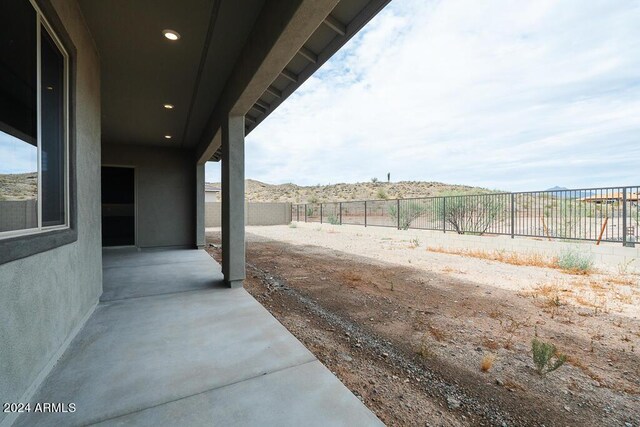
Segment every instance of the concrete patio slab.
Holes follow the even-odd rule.
[[[128,257],[118,254],[117,257],[123,264],[114,263],[110,251],[104,251],[103,258],[110,264],[103,269],[103,292],[100,301],[111,301],[144,296],[157,295],[201,289],[210,289],[223,286],[223,278],[220,268],[204,250],[169,250],[167,251],[153,251],[131,252]]]
[[[103,248],[103,269],[108,269],[112,267],[131,267],[148,265],[169,264],[179,264],[185,262],[192,262],[197,261],[210,260],[211,258],[205,250],[191,249],[149,249],[127,248]],[[214,267],[220,270],[220,266],[216,263],[213,263]]]
[[[73,413],[29,413],[20,417],[15,425],[88,425],[105,421],[135,425],[166,424],[197,425],[236,425],[259,424],[285,425],[305,418],[326,425],[356,419],[358,425],[376,424],[377,420],[314,356],[254,299],[243,289],[229,289],[210,285],[222,281],[219,266],[203,251],[188,251],[175,255],[184,262],[170,263],[169,251],[156,252],[157,257],[148,253],[132,254],[134,261],[122,257],[124,268],[111,260],[105,270],[105,291],[122,298],[101,303],[31,401],[75,403],[77,410]],[[193,284],[205,282],[210,286],[199,288]],[[182,415],[180,419],[170,417],[171,411]],[[139,290],[132,293],[126,286]],[[190,409],[176,410],[181,405]]]
[[[98,426],[148,426],[169,425],[198,426],[202,425],[237,426],[306,426],[311,427],[383,425],[372,413],[332,375],[328,375],[325,367],[318,360],[231,385],[103,422]]]

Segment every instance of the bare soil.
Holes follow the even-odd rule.
[[[409,266],[304,243],[314,241],[305,236],[299,244],[248,234],[246,289],[316,355],[355,394],[387,425],[537,425],[554,426],[585,425],[640,426],[640,367],[637,344],[640,336],[640,321],[626,311],[599,310],[582,305],[560,293],[560,302],[543,287],[534,295],[506,286],[491,286],[486,278],[473,280],[435,268]],[[570,358],[568,363],[543,378],[536,373],[531,360],[530,343],[535,335],[540,339],[554,344]],[[482,259],[482,265],[502,269],[501,278],[510,276],[508,269],[542,269],[545,275],[564,274],[546,268],[509,266]],[[219,232],[207,234],[210,254],[219,260]],[[431,253],[432,257],[453,257],[463,270],[479,261],[460,256]],[[482,359],[494,359],[486,373],[481,370]],[[600,280],[595,276],[581,280]]]

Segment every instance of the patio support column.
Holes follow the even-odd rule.
[[[221,170],[222,190],[222,269],[225,285],[232,288],[242,287],[245,276],[245,248],[244,179],[244,116],[230,116],[222,123],[222,166]]]
[[[205,246],[205,163],[201,164],[196,164],[196,236],[196,247],[202,250]]]

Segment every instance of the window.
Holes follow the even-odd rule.
[[[68,55],[40,12],[33,4],[25,0],[1,0],[0,5],[0,239],[20,235],[69,227],[69,189],[68,94]]]

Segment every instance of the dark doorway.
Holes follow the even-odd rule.
[[[102,167],[101,181],[102,189],[102,242],[103,246],[124,246],[135,245],[135,186],[134,169],[125,167]]]

